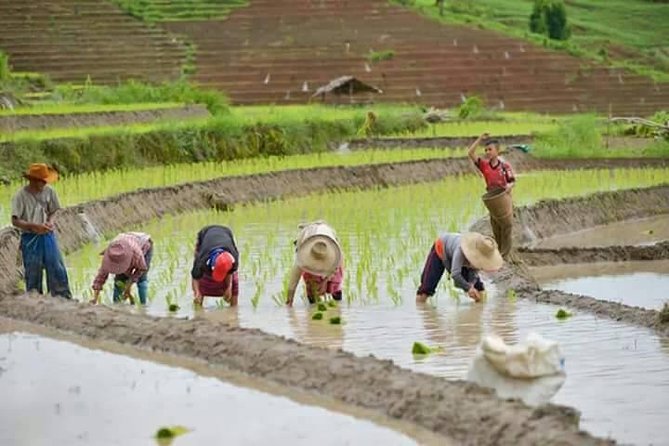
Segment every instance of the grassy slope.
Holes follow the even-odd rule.
[[[633,69],[641,74],[649,74],[660,80],[669,82],[669,6],[665,3],[642,0],[566,0],[568,19],[572,26],[572,37],[564,49],[576,55]],[[434,7],[435,0],[391,0],[397,3],[410,3],[425,15],[449,23],[462,23],[499,31],[510,36],[522,38],[541,44],[545,38],[529,33],[528,21],[533,5],[533,0],[446,0],[447,7],[443,18],[439,17],[438,8]],[[610,58],[606,60],[599,52],[603,47]]]

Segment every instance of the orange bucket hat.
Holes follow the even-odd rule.
[[[58,178],[58,174],[56,170],[44,163],[32,163],[24,175],[26,178],[30,178],[44,181],[47,183],[54,183]]]

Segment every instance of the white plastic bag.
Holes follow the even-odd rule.
[[[564,383],[566,377],[563,367],[564,361],[557,343],[545,339],[539,335],[532,333],[522,342],[516,345],[509,345],[496,335],[487,336],[480,344],[468,374],[468,379],[482,386],[495,389],[500,398],[519,398],[529,405],[539,405],[547,402],[554,396]]]

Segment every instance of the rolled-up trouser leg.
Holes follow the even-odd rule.
[[[427,257],[421,277],[421,283],[417,291],[418,294],[424,294],[428,296],[434,295],[437,287],[443,275],[445,268],[441,259],[439,258],[433,245]]]
[[[56,236],[52,231],[44,235],[44,264],[46,272],[47,282],[47,287],[50,293],[54,296],[58,296],[70,299],[72,297],[69,285],[69,281],[62,254],[58,245]]]

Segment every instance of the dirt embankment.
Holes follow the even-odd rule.
[[[593,248],[533,249],[520,246],[515,255],[515,262],[495,275],[495,282],[503,289],[514,289],[519,297],[589,312],[607,318],[653,329],[660,335],[669,336],[669,322],[661,320],[659,311],[641,308],[553,290],[542,290],[526,267],[544,264],[629,260],[657,260],[669,258],[669,242],[664,242],[649,247],[619,246]],[[577,231],[596,226],[634,218],[642,218],[665,213],[669,208],[669,184],[649,188],[597,193],[584,197],[562,200],[546,200],[535,205],[515,209],[514,239],[517,246],[528,243],[540,238]],[[481,219],[472,226],[473,230],[491,233],[488,219]]]
[[[0,313],[9,317],[26,320],[100,340],[110,340],[147,349],[204,360],[212,366],[220,366],[287,386],[310,391],[361,407],[382,412],[391,417],[415,423],[440,434],[460,444],[490,445],[495,444],[588,445],[609,443],[578,431],[578,416],[574,409],[553,405],[532,409],[517,401],[501,401],[492,392],[462,381],[450,381],[437,377],[412,372],[393,365],[391,361],[357,357],[350,353],[319,348],[301,344],[256,330],[237,328],[203,318],[180,320],[134,315],[118,309],[36,297],[8,296],[0,300]]]
[[[348,143],[348,147],[352,150],[376,149],[380,148],[385,149],[428,148],[442,148],[446,147],[451,148],[468,147],[477,137],[424,137],[422,138],[379,138],[357,139],[352,140]],[[533,140],[532,135],[510,135],[496,137],[502,145],[517,144],[530,144]]]
[[[643,261],[669,259],[669,240],[648,246],[616,246],[580,248],[576,247],[569,247],[553,249],[549,248],[534,248],[520,247],[516,252],[521,256],[524,263],[529,266],[543,266],[572,263],[616,262],[631,261]]]
[[[513,238],[516,246],[530,245],[537,240],[561,234],[565,234],[615,222],[631,219],[648,217],[667,213],[669,209],[669,185],[661,185],[655,187],[596,193],[587,196],[560,200],[543,200],[531,206],[514,208],[514,225]],[[491,233],[490,226],[487,219],[481,219],[472,226],[472,230]]]
[[[54,128],[67,128],[112,126],[130,124],[150,123],[158,121],[177,121],[196,118],[203,118],[209,116],[208,110],[202,105],[188,105],[178,107],[129,111],[116,111],[58,114],[16,115],[0,116],[0,132],[14,132],[28,130],[40,130]]]

